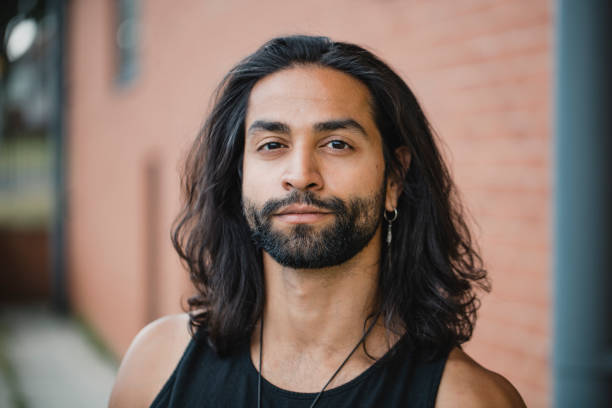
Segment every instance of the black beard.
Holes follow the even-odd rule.
[[[347,204],[339,198],[321,199],[316,198],[313,193],[294,190],[289,196],[280,200],[269,199],[260,210],[254,204],[243,198],[243,210],[251,231],[252,239],[257,247],[264,250],[281,265],[297,269],[322,268],[341,264],[352,258],[368,244],[374,235],[381,221],[383,209],[384,190],[372,197],[350,199]],[[298,224],[287,233],[272,229],[271,217],[274,212],[283,207],[296,203],[316,206],[331,213],[336,219],[331,225],[319,230],[310,225]]]

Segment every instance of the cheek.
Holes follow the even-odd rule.
[[[266,171],[259,166],[254,165],[254,163],[249,161],[245,158],[242,170],[242,196],[250,201],[254,203],[262,203],[264,200],[266,192],[272,191],[270,183],[273,178],[269,171]]]
[[[328,171],[328,176],[326,182],[326,186],[332,190],[339,191],[345,190],[349,195],[362,196],[368,196],[379,193],[383,186],[384,178],[384,164],[373,160],[366,163],[355,163],[351,165],[344,164]]]
[[[243,173],[242,190],[242,194],[243,198],[247,199],[252,202],[258,202],[257,192],[259,191],[257,184],[257,177],[250,177]],[[248,173],[251,174],[253,173]]]
[[[343,183],[341,179],[333,183],[328,184],[326,193],[322,195],[328,195],[335,196],[344,200],[347,200],[353,198],[370,198],[381,194],[382,181],[374,178],[366,178],[362,176],[355,179],[346,178]]]
[[[242,192],[242,196],[252,200],[253,180],[252,181],[253,176],[253,172],[250,168],[247,158],[243,158],[242,171],[242,186],[241,184]]]

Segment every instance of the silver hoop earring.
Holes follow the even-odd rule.
[[[391,246],[390,245],[392,241],[392,223],[396,220],[398,216],[398,212],[397,208],[393,208],[393,215],[388,217],[388,213],[385,209],[383,216],[386,221],[387,221],[388,225],[386,241],[387,242],[387,246]]]

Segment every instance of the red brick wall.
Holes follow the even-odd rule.
[[[550,164],[551,144],[550,127],[552,59],[552,3],[545,0],[433,0],[391,1],[359,0],[288,2],[277,0],[242,2],[225,0],[168,2],[160,0],[141,1],[140,73],[126,89],[115,86],[113,78],[113,2],[70,1],[69,79],[70,199],[70,241],[71,291],[75,307],[95,324],[117,353],[122,353],[137,330],[149,319],[147,286],[150,276],[151,233],[158,254],[156,306],[161,314],[179,310],[179,300],[189,287],[168,240],[168,230],[178,207],[178,163],[203,120],[213,88],[230,66],[272,36],[300,32],[320,34],[365,45],[395,67],[415,91],[444,143],[457,183],[476,224],[475,231],[493,282],[493,293],[484,297],[476,335],[466,348],[482,364],[509,377],[532,407],[550,406],[551,301],[550,284]],[[157,159],[159,203],[152,207],[160,215],[153,232],[148,223],[151,213],[147,164]]]

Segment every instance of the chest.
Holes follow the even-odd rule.
[[[258,373],[251,361],[247,350],[229,357],[220,358],[210,349],[194,347],[191,343],[174,372],[153,403],[151,407],[257,407]],[[337,387],[326,390],[317,403],[316,408],[329,407],[433,407],[444,365],[445,359],[436,360],[426,363],[415,363],[411,355],[403,352],[394,357],[375,364],[353,379]],[[262,378],[262,406],[269,408],[292,407],[298,408],[310,406],[317,393],[305,393],[288,391],[276,386]]]

